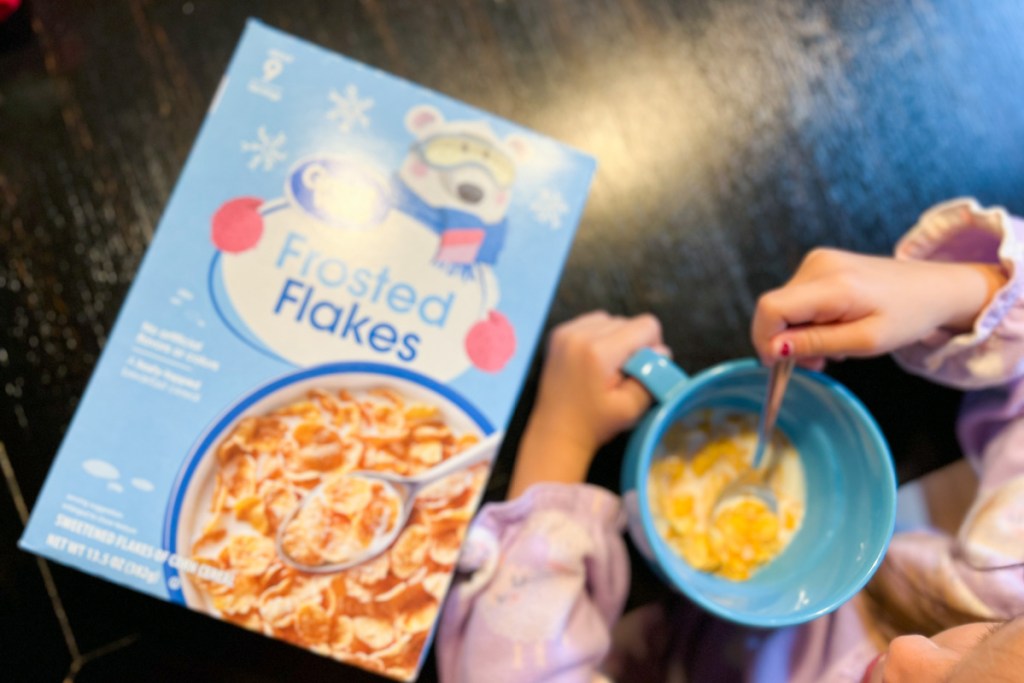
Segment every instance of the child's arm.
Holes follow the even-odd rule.
[[[439,629],[437,655],[440,678],[447,683],[485,681],[496,683],[546,680],[601,681],[598,668],[610,645],[610,629],[619,616],[629,587],[628,559],[621,535],[622,513],[618,498],[604,489],[582,484],[596,450],[617,433],[632,426],[648,406],[650,398],[638,383],[621,375],[622,364],[637,348],[652,347],[663,352],[659,322],[649,315],[625,320],[597,311],[557,327],[551,337],[537,399],[519,448],[507,503],[487,505],[473,523],[460,559],[460,574],[449,595]]]
[[[763,294],[758,303],[752,326],[752,337],[759,356],[768,363],[784,355],[794,355],[806,366],[820,368],[825,358],[863,357],[880,355],[927,339],[942,331],[952,335],[971,331],[980,312],[1005,282],[1001,267],[995,264],[912,261],[819,248],[808,254],[790,281],[780,288]]]
[[[930,209],[897,245],[895,258],[867,256],[832,250],[817,250],[809,254],[789,283],[760,297],[752,326],[752,339],[761,359],[769,363],[781,356],[784,347],[805,365],[820,368],[827,357],[870,356],[891,352],[907,370],[962,389],[1004,384],[1024,374],[1024,312],[1020,302],[1024,279],[1020,267],[1024,245],[1024,224],[1001,209],[982,210],[973,200],[954,200]]]
[[[642,315],[631,319],[612,317],[601,310],[583,315],[556,328],[552,333],[537,398],[520,445],[508,493],[508,499],[516,498],[535,482],[578,483],[584,481],[592,459],[600,446],[622,431],[632,426],[650,404],[649,394],[638,382],[623,375],[620,370],[629,357],[639,348],[650,347],[667,354],[668,350],[662,345],[660,324],[652,315]]]

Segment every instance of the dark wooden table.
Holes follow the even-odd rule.
[[[33,503],[248,15],[510,119],[594,154],[599,172],[548,325],[598,306],[618,313],[655,312],[680,364],[691,371],[751,352],[746,328],[758,293],[783,281],[809,248],[819,243],[883,254],[927,206],[946,198],[965,194],[1024,214],[1024,5],[1012,0],[459,0],[453,1],[31,0],[0,28],[0,450],[6,481]],[[86,663],[76,681],[205,681],[366,680],[370,677],[317,656],[49,564],[70,630],[62,631],[35,559],[13,547],[22,527],[14,493],[0,488],[0,678],[22,681],[60,681],[75,650],[88,656],[111,644],[121,648]],[[958,457],[951,424],[959,395],[904,376],[887,360],[849,362],[829,369],[869,405],[891,441],[902,482]],[[615,488],[621,440],[604,452],[591,476]],[[488,497],[501,498],[511,465],[511,448],[505,447],[490,486]],[[510,434],[519,434],[536,385],[535,362]],[[633,603],[661,590],[650,574],[637,567]],[[422,680],[435,678],[431,661]]]

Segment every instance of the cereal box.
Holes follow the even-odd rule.
[[[251,21],[244,33],[22,537],[20,547],[103,578],[398,680],[413,680],[420,669],[466,532],[518,396],[595,170],[592,159],[515,125]]]

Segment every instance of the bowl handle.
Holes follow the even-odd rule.
[[[658,353],[649,348],[643,348],[634,353],[626,362],[622,371],[642,383],[658,402],[663,402],[672,391],[689,380],[686,373],[665,356]]]

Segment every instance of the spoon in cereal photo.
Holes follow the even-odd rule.
[[[276,535],[277,555],[289,566],[308,573],[325,574],[340,572],[373,559],[388,549],[394,542],[408,522],[416,500],[423,492],[447,477],[478,463],[489,461],[496,455],[504,434],[495,432],[432,468],[410,477],[388,472],[362,470],[348,472],[326,479],[308,493],[283,521]]]
[[[712,520],[716,521],[736,505],[744,505],[753,509],[747,512],[767,512],[774,516],[778,511],[778,501],[769,481],[779,462],[782,449],[774,437],[776,420],[782,403],[787,385],[795,364],[794,359],[786,358],[775,363],[770,370],[765,400],[758,425],[756,445],[750,467],[722,490],[711,511]]]

